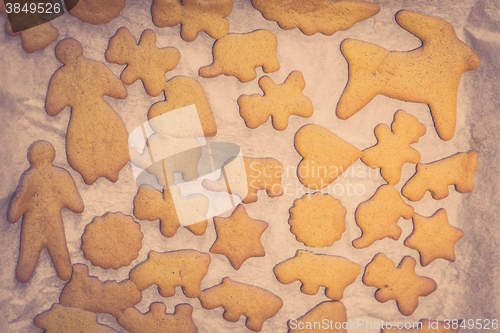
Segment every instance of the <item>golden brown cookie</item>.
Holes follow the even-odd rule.
[[[217,235],[217,239],[209,251],[212,253],[225,255],[229,260],[232,266],[237,270],[240,268],[244,261],[252,257],[262,257],[266,255],[265,250],[261,242],[261,237],[263,233],[268,227],[268,223],[259,220],[255,220],[249,217],[243,205],[239,204],[233,212],[231,216],[227,218],[217,217],[213,217]]]
[[[183,40],[190,42],[196,39],[200,31],[206,32],[211,38],[219,39],[226,35],[229,31],[229,21],[225,18],[230,15],[232,11],[233,4],[232,0],[206,0],[202,1],[192,0],[154,0],[151,9],[154,24],[158,27],[173,27],[181,23],[181,36]]]
[[[123,266],[129,266],[131,261],[137,258],[139,251],[142,247],[143,234],[140,229],[140,224],[134,221],[133,217],[125,215],[122,212],[114,213],[109,212],[101,217],[95,217],[91,223],[87,225],[82,236],[82,242],[81,249],[84,253],[84,257],[91,262],[93,266],[98,266],[104,269],[112,268],[116,270]]]
[[[58,30],[49,22],[42,24],[36,26],[26,30],[20,32],[14,33],[10,24],[7,19],[5,27],[6,32],[9,36],[14,37],[20,35],[21,40],[23,49],[28,53],[33,53],[42,50],[46,48],[53,42],[58,39]]]
[[[275,35],[271,32],[267,30],[256,30],[256,31],[244,34],[232,33],[225,36],[215,42],[213,48],[213,55],[214,59],[213,64],[200,68],[199,73],[200,77],[209,78],[217,77],[222,74],[229,76],[235,76],[243,83],[251,81],[255,79],[257,75],[255,69],[262,66],[264,73],[269,73],[277,71],[281,68],[277,59],[276,52],[278,41]]]
[[[414,229],[411,235],[405,240],[404,245],[410,248],[417,250],[420,254],[420,261],[422,266],[426,266],[436,259],[440,258],[455,262],[455,253],[454,249],[455,245],[463,235],[463,231],[450,225],[446,212],[443,208],[434,213],[431,217],[425,217],[415,213],[413,217],[413,221]]]
[[[322,248],[326,246],[332,246],[334,242],[340,240],[346,229],[345,218],[347,211],[342,205],[341,201],[334,198],[332,195],[317,192],[313,194],[306,194],[301,198],[294,201],[294,204],[290,210],[290,214],[289,223],[291,227],[291,231],[296,237],[297,241],[304,243],[306,246]]]
[[[155,251],[150,251],[148,255],[148,259],[131,270],[130,275],[130,279],[136,284],[138,289],[142,291],[154,284],[158,285],[158,290],[161,296],[166,297],[172,297],[175,293],[175,286],[181,286],[184,293],[187,297],[196,298],[201,294],[200,283],[207,273],[211,262],[211,258],[209,254],[200,252],[195,250],[179,250],[177,251],[159,253]]]
[[[184,198],[180,196],[180,191],[177,186],[165,187],[163,193],[157,190],[143,186],[140,186],[134,201],[134,216],[139,219],[152,221],[160,219],[160,231],[166,237],[171,237],[175,235],[182,222],[184,227],[194,234],[199,236],[204,234],[206,230],[208,222],[206,216],[209,205],[209,200],[203,195],[195,195]],[[197,206],[197,210],[192,208]]]
[[[385,254],[379,253],[373,259],[366,267],[362,282],[366,285],[378,288],[375,294],[376,300],[383,303],[391,300],[395,300],[399,310],[402,314],[408,316],[412,314],[418,306],[418,297],[423,296],[427,296],[436,290],[437,286],[436,282],[429,278],[418,276],[415,272],[416,260],[411,257],[407,256],[403,258],[397,268],[395,266],[392,260],[388,258]]]
[[[23,283],[29,280],[37,265],[42,248],[47,248],[57,273],[62,280],[70,280],[72,268],[64,230],[61,211],[64,207],[78,214],[84,211],[84,204],[73,179],[69,172],[64,169],[52,165],[55,155],[55,148],[48,141],[36,141],[28,148],[28,159],[31,167],[23,173],[16,191],[10,203],[8,215],[8,222],[15,223],[23,216],[22,225],[20,251],[16,272],[16,277],[19,282]]]
[[[220,284],[204,290],[199,298],[203,308],[210,310],[222,306],[225,310],[223,316],[225,320],[232,322],[238,321],[241,315],[247,316],[246,327],[251,330],[258,332],[262,330],[263,323],[268,319],[276,315],[283,305],[283,301],[277,296],[270,292],[259,287],[233,281],[229,277],[225,277]]]
[[[382,328],[382,333],[459,333],[463,320],[457,320],[457,323],[455,325],[450,322],[446,322],[442,321],[425,319],[421,319],[418,323],[418,328],[413,328],[405,329],[403,328],[399,329],[394,327],[389,329],[388,327]]]
[[[87,311],[77,308],[63,306],[55,302],[50,309],[36,316],[33,321],[35,326],[44,330],[45,333],[109,333],[118,332],[107,326],[97,323],[97,313]]]
[[[315,124],[310,124],[304,126],[298,130],[295,136],[295,147],[297,151],[303,158],[299,164],[297,170],[298,178],[303,185],[311,189],[316,190],[322,189],[332,183],[358,159],[362,156],[362,152],[358,149],[323,127]]]
[[[165,76],[166,72],[173,70],[178,64],[180,57],[179,51],[173,47],[168,47],[160,49],[156,47],[156,35],[154,31],[148,29],[143,31],[138,45],[135,38],[126,27],[120,27],[115,34],[110,40],[105,55],[107,62],[123,65],[127,64],[120,77],[123,83],[127,85],[132,85],[138,78],[142,81],[147,92],[151,96],[159,96],[165,87]]]
[[[368,167],[380,168],[381,176],[391,185],[395,185],[400,181],[401,175],[401,168],[406,163],[410,163],[417,164],[420,160],[420,153],[416,150],[410,147],[410,144],[418,142],[419,138],[426,133],[426,127],[415,117],[406,113],[405,111],[399,109],[394,116],[394,120],[391,126],[391,130],[386,124],[379,124],[375,129],[375,135],[377,138],[377,144],[364,150],[361,159]]]
[[[256,128],[267,121],[271,116],[274,129],[281,131],[287,129],[289,116],[294,115],[300,116],[306,118],[311,117],[314,111],[313,105],[310,99],[302,94],[305,87],[305,81],[301,72],[297,71],[292,71],[289,75],[284,83],[280,85],[274,83],[270,77],[264,76],[259,79],[259,85],[264,93],[264,97],[257,94],[251,95],[243,95],[238,98],[238,104],[240,108],[240,115],[245,121],[246,126],[252,129]]]
[[[145,332],[150,333],[162,333],[166,332],[173,333],[197,333],[198,329],[192,319],[192,315],[193,307],[188,304],[179,304],[175,306],[175,310],[173,314],[167,314],[165,304],[158,302],[150,303],[149,312],[143,314],[133,307],[126,309],[122,315],[117,320],[118,323],[128,331],[132,333],[141,333]]]
[[[89,276],[88,266],[81,264],[75,264],[73,267],[73,274],[70,281],[66,284],[61,293],[59,300],[61,305],[75,307],[88,311],[102,313],[108,313],[117,318],[121,316],[124,310],[135,305],[141,301],[142,295],[135,284],[129,279],[120,282],[110,281],[101,282],[98,277],[93,276]]]
[[[389,237],[397,241],[401,235],[402,229],[397,224],[401,217],[407,220],[413,216],[414,212],[414,208],[404,202],[396,188],[390,185],[382,185],[377,190],[373,196],[368,200],[360,204],[357,209],[355,214],[356,222],[362,231],[361,237],[353,241],[354,248],[365,248],[371,245],[376,241]]]
[[[308,333],[312,332],[319,333],[347,333],[347,329],[343,328],[348,321],[347,320],[346,307],[339,301],[326,301],[319,304],[300,318],[289,320],[287,324],[289,329],[288,333]]]
[[[422,46],[411,51],[389,51],[375,44],[349,39],[342,41],[341,50],[349,65],[349,80],[337,106],[336,115],[343,120],[352,116],[364,107],[377,95],[383,95],[408,102],[424,103],[429,105],[437,133],[442,140],[450,140],[454,135],[456,123],[457,101],[457,93],[460,80],[463,73],[477,68],[481,62],[475,52],[457,38],[454,28],[450,23],[440,19],[401,9],[396,15],[396,21],[401,27],[417,37],[422,41]]]
[[[122,99],[126,98],[127,92],[122,82],[102,63],[84,58],[82,45],[76,39],[68,38],[59,42],[56,47],[56,57],[63,65],[52,76],[49,86],[46,99],[46,111],[51,116],[56,116],[67,106],[71,106],[71,116],[66,137],[66,146],[68,161],[72,168],[81,174],[88,185],[92,184],[100,177],[105,177],[113,182],[117,181],[119,172],[129,160],[127,128],[119,116],[104,99],[104,95]]]
[[[416,172],[408,182],[402,187],[402,194],[408,199],[412,201],[420,201],[428,190],[432,195],[435,200],[440,200],[446,198],[449,194],[448,185],[454,185],[457,192],[462,193],[470,193],[474,188],[473,178],[478,165],[478,153],[475,151],[469,151],[465,153],[459,153],[431,163],[425,164],[418,164],[416,168]]]
[[[107,23],[120,15],[121,11],[125,8],[126,4],[126,0],[78,0],[77,4],[69,12],[70,14],[78,19],[83,22],[89,23],[94,25]]]
[[[200,136],[211,137],[217,135],[217,128],[213,114],[205,92],[203,88],[196,80],[189,77],[181,76],[176,76],[167,81],[165,85],[165,101],[155,103],[150,109],[148,113],[148,118],[152,127],[158,133],[163,133],[174,137],[189,138]],[[192,132],[186,132],[187,128],[178,126],[178,124],[170,124],[161,122],[156,125],[154,118],[168,113],[175,110],[192,104],[195,105],[200,123],[202,128],[203,133],[198,133],[194,128]]]
[[[371,3],[359,1],[342,1],[320,0],[301,1],[289,0],[252,0],[252,5],[268,20],[277,22],[282,29],[287,30],[293,29],[298,27],[305,35],[312,35],[319,32],[325,35],[330,36],[336,32],[342,30],[347,30],[357,23],[367,19],[377,14],[380,10],[379,5]]]
[[[266,190],[267,196],[272,197],[282,196],[283,192],[281,185],[281,180],[283,172],[283,165],[277,160],[273,158],[255,158],[243,157],[245,173],[244,175],[238,172],[242,168],[234,168],[238,170],[231,168],[226,168],[230,161],[226,162],[222,167],[222,174],[218,181],[211,181],[207,179],[203,181],[203,187],[211,191],[220,192],[226,191],[231,194],[235,194],[241,198],[243,203],[248,204],[258,200],[257,191],[262,190]]]
[[[361,267],[345,258],[336,256],[320,254],[316,254],[310,251],[302,250],[298,250],[295,256],[281,263],[274,267],[274,273],[280,283],[289,284],[299,280],[302,284],[301,289],[302,293],[309,295],[317,295],[320,286],[325,286],[325,295],[332,300],[338,300],[342,299],[344,291],[349,285],[353,283],[361,271]]]

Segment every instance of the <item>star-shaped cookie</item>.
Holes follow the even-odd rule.
[[[452,25],[444,20],[401,9],[396,15],[396,21],[401,27],[417,37],[422,41],[422,46],[411,51],[402,52],[398,51],[390,51],[375,44],[349,39],[342,41],[341,50],[349,65],[349,80],[337,107],[336,113],[339,118],[346,119],[354,115],[378,95],[382,95],[404,101],[428,104],[432,115],[437,133],[442,140],[450,140],[454,135],[456,123],[457,101],[457,92],[461,77],[464,72],[476,69],[480,63],[478,55],[458,38]]]
[[[253,257],[261,257],[265,256],[265,250],[260,240],[261,236],[268,226],[268,223],[259,220],[255,220],[249,217],[243,205],[239,204],[231,216],[227,218],[217,217],[213,217],[217,235],[217,239],[210,250],[211,253],[222,254],[228,258],[234,268],[238,270],[246,259]]]
[[[446,211],[442,208],[434,213],[431,217],[424,217],[415,213],[413,217],[414,230],[410,236],[405,240],[404,244],[408,247],[417,250],[420,254],[420,261],[422,266],[426,266],[436,259],[440,258],[455,262],[455,253],[454,249],[455,245],[463,235],[463,231],[455,227],[451,226],[448,220]]]

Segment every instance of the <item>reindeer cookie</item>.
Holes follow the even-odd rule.
[[[17,191],[10,204],[8,215],[8,222],[15,223],[23,216],[21,236],[20,253],[16,271],[16,277],[18,281],[23,283],[29,280],[37,265],[41,251],[45,246],[48,250],[58,275],[63,280],[69,280],[72,273],[72,267],[68,250],[61,213],[61,210],[65,207],[75,213],[81,213],[84,209],[84,205],[73,179],[69,172],[62,168],[51,166],[56,154],[54,148],[48,141],[35,141],[28,150],[28,157],[31,167],[23,173]]]
[[[225,277],[221,284],[215,286],[204,290],[199,297],[202,307],[209,310],[222,306],[225,310],[223,316],[225,320],[232,322],[237,322],[242,314],[247,317],[246,326],[250,330],[258,332],[262,330],[263,323],[268,319],[276,315],[283,305],[283,301],[279,297],[268,291],[258,287],[233,281],[229,277]]]
[[[479,57],[473,50],[458,39],[452,25],[444,20],[401,9],[396,15],[396,20],[399,25],[422,40],[422,46],[414,50],[406,52],[396,51],[391,52],[375,44],[349,39],[344,40],[341,45],[341,50],[349,65],[349,80],[337,106],[336,115],[343,120],[352,116],[364,107],[377,95],[383,95],[405,101],[428,104],[432,115],[437,133],[442,140],[450,140],[454,135],[456,123],[457,101],[457,93],[460,80],[463,73],[477,68],[480,63]]]

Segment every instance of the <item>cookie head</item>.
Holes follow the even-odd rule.
[[[28,159],[32,166],[45,165],[51,164],[55,157],[55,150],[52,144],[46,141],[36,141],[29,147],[28,152]]]
[[[74,60],[79,57],[83,56],[83,48],[81,44],[76,40],[72,38],[68,38],[59,42],[56,47],[55,51],[56,57],[61,63],[66,64]]]

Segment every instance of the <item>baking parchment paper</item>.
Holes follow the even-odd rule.
[[[190,76],[198,80],[204,88],[216,119],[219,134],[210,141],[233,142],[240,146],[245,157],[275,157],[286,166],[282,184],[286,194],[274,199],[260,192],[258,201],[245,206],[250,217],[268,222],[270,226],[262,236],[266,257],[248,259],[238,271],[233,269],[225,256],[212,254],[211,266],[201,285],[203,289],[220,283],[224,276],[269,290],[282,298],[285,304],[277,315],[265,322],[262,332],[287,332],[286,320],[298,318],[326,299],[323,287],[315,297],[299,292],[299,281],[287,286],[278,282],[272,270],[275,265],[293,256],[298,249],[343,256],[364,267],[380,251],[397,263],[407,254],[419,260],[417,252],[404,246],[403,241],[412,231],[411,221],[399,220],[404,232],[399,240],[384,239],[365,249],[357,250],[350,243],[362,233],[353,220],[357,205],[370,198],[378,187],[385,183],[377,170],[367,168],[360,160],[322,192],[334,194],[347,209],[346,230],[341,240],[326,249],[308,248],[289,232],[288,211],[294,200],[309,191],[297,181],[296,167],[301,158],[294,149],[294,135],[299,128],[308,123],[320,124],[360,149],[372,146],[377,142],[373,130],[378,123],[391,124],[395,111],[402,109],[416,116],[427,128],[427,132],[414,147],[421,153],[423,164],[474,148],[479,154],[479,166],[475,176],[475,190],[469,194],[460,194],[451,189],[449,198],[435,202],[428,193],[420,202],[410,203],[420,215],[429,216],[441,207],[446,209],[451,224],[462,229],[466,233],[456,246],[456,263],[438,259],[424,268],[417,264],[417,274],[435,279],[439,288],[430,296],[422,298],[416,311],[409,318],[400,314],[393,300],[382,305],[374,299],[375,288],[365,286],[361,281],[362,273],[345,291],[343,300],[349,320],[371,322],[375,327],[382,321],[412,323],[422,318],[441,319],[498,319],[499,297],[498,251],[500,232],[497,226],[499,179],[498,151],[500,135],[496,108],[499,104],[500,4],[494,0],[434,1],[379,0],[382,12],[346,31],[340,31],[329,37],[319,34],[307,37],[297,29],[287,31],[280,29],[276,23],[265,20],[248,0],[235,0],[230,20],[230,32],[244,33],[259,29],[268,29],[275,33],[279,41],[277,55],[282,69],[268,75],[277,83],[282,83],[293,69],[301,71],[306,79],[305,95],[313,101],[315,113],[307,119],[291,116],[288,128],[281,132],[275,131],[269,121],[254,130],[248,129],[239,115],[236,99],[243,94],[262,94],[256,80],[243,84],[233,77],[199,78],[197,69],[211,63],[213,39],[202,32],[194,42],[184,42],[180,37],[179,28],[158,28],[153,25],[150,11],[151,1],[129,0],[121,15],[108,24],[95,26],[81,22],[70,15],[65,15],[51,22],[59,31],[59,40],[72,36],[82,43],[85,57],[103,62],[119,77],[123,67],[105,62],[104,55],[109,40],[120,26],[126,26],[137,39],[145,28],[156,31],[158,47],[174,46],[181,52],[181,59],[176,69],[166,74],[167,80],[176,75]],[[43,250],[37,267],[30,281],[21,285],[14,277],[18,257],[21,223],[9,224],[6,218],[8,206],[22,172],[30,166],[25,154],[32,141],[49,140],[57,150],[54,165],[66,168],[72,175],[85,204],[85,212],[76,215],[65,209],[62,213],[72,262],[88,264],[91,274],[103,280],[125,280],[131,268],[145,260],[150,250],[163,251],[190,249],[208,252],[216,237],[211,219],[205,236],[195,236],[183,228],[173,238],[166,238],[159,233],[159,222],[139,221],[144,235],[142,250],[130,266],[116,270],[93,267],[80,250],[81,236],[85,227],[96,216],[119,211],[129,215],[133,213],[133,199],[137,191],[130,164],[123,168],[116,184],[102,178],[89,187],[68,164],[65,152],[65,136],[70,116],[69,107],[55,117],[47,116],[44,106],[48,84],[52,74],[62,65],[54,57],[55,43],[34,54],[24,53],[19,37],[13,38],[2,32],[0,36],[0,110],[1,114],[0,215],[0,332],[41,332],[32,323],[34,317],[56,302],[65,283],[57,277],[47,251]],[[405,51],[419,47],[420,41],[397,25],[393,17],[399,9],[407,9],[441,18],[452,23],[459,38],[473,48],[482,59],[479,69],[464,74],[459,86],[457,131],[453,139],[446,142],[438,139],[427,105],[403,102],[379,96],[353,117],[344,121],[336,117],[335,108],[347,81],[347,64],[339,49],[341,40],[352,38],[374,43],[391,50]],[[223,308],[204,310],[197,299],[188,299],[178,287],[175,296],[163,299],[153,286],[143,292],[143,299],[136,307],[144,313],[152,301],[165,302],[170,313],[178,303],[189,303],[194,307],[193,318],[200,332],[247,332],[244,315],[236,324],[222,319]],[[165,98],[147,96],[141,81],[127,87],[128,97],[123,100],[104,98],[124,120],[129,132],[145,121],[150,105]],[[99,314],[99,322],[126,333],[111,315]],[[414,172],[416,166],[406,164],[398,190]],[[347,332],[379,332],[379,329],[362,326]],[[263,75],[262,69],[257,69],[258,77]],[[475,328],[469,332],[485,331]],[[2,16],[0,26],[6,22]]]

